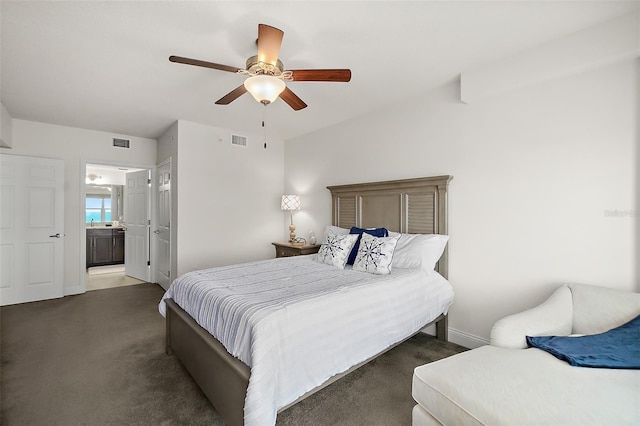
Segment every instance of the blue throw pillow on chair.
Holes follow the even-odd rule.
[[[388,230],[385,228],[377,228],[365,229],[356,227],[352,227],[349,234],[359,234],[358,238],[354,245],[347,261],[347,264],[353,265],[358,252],[363,232],[376,237],[388,237]]]

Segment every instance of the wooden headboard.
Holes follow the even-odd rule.
[[[332,192],[332,224],[346,229],[355,226],[363,228],[384,227],[391,231],[416,234],[448,234],[447,190],[449,181],[454,177],[447,175],[443,176],[332,186],[326,187]],[[447,279],[448,271],[448,251],[446,248],[435,269]]]

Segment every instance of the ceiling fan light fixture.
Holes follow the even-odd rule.
[[[286,86],[285,82],[277,77],[266,75],[257,75],[249,77],[245,80],[244,85],[247,90],[254,98],[257,101],[264,104],[274,102],[284,90]]]
[[[283,63],[279,58],[280,50],[284,32],[277,28],[264,24],[258,24],[257,54],[246,59],[246,69],[195,59],[187,58],[173,55],[169,57],[169,61],[183,64],[214,69],[246,76],[245,82],[216,101],[215,105],[227,105],[248,92],[260,103],[267,105],[273,102],[279,97],[289,106],[296,111],[306,108],[307,104],[303,101],[287,86],[286,82],[349,82],[351,78],[351,69],[309,69],[285,70]]]

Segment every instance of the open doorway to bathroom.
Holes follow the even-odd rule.
[[[103,289],[140,284],[145,283],[146,282],[126,275],[124,264],[121,265],[97,266],[88,268],[86,275],[86,291],[98,290]]]
[[[129,210],[126,215],[131,217],[131,209],[136,209],[136,202],[127,201],[127,174],[136,173],[149,175],[150,170],[126,166],[87,163],[84,197],[84,215],[86,238],[86,269],[85,282],[87,291],[138,284],[146,282],[136,277],[127,275],[127,261],[131,262],[131,257],[126,254],[127,225],[125,211]]]

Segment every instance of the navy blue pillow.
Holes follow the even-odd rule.
[[[352,265],[354,263],[359,247],[362,236],[362,233],[366,233],[376,237],[388,237],[388,230],[385,228],[365,229],[356,227],[352,227],[349,234],[360,234],[352,249],[347,261],[347,264]]]

